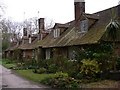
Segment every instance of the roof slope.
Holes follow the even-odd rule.
[[[38,39],[35,39],[32,43],[28,43],[22,44],[16,49],[27,50],[31,50],[35,48],[36,46],[37,41],[38,43]]]
[[[57,27],[61,26],[64,27],[64,32],[59,36],[61,37],[54,38],[53,33],[54,32],[53,29],[50,33],[50,34],[47,35],[44,39],[39,41],[37,44],[37,46],[42,47],[47,47],[45,48],[53,47],[53,46],[55,43],[55,41],[59,41],[63,36],[69,32],[68,28],[67,30],[68,24],[69,23],[71,24],[69,25],[73,25],[75,23],[72,21],[70,22],[66,23],[66,25],[64,24],[57,24],[54,26],[59,25]],[[66,26],[67,26],[67,27],[66,28]]]
[[[88,32],[84,35],[81,38],[81,36],[77,31],[75,28],[75,24],[69,27],[68,30],[65,31],[61,36],[56,39],[52,39],[52,38],[48,36],[45,42],[48,42],[46,43],[42,45],[44,48],[53,47],[61,47],[65,46],[78,45],[87,44],[91,44],[100,43],[98,42],[103,41],[108,40],[108,39],[104,37],[106,32],[106,29],[105,29],[108,24],[110,21],[112,16],[111,13],[111,8],[110,8],[108,9],[107,9],[103,11],[95,13],[90,15],[86,14],[86,16],[89,20],[92,19],[97,19],[97,21],[95,21],[95,23],[91,26],[93,27],[90,27]],[[118,9],[118,6],[114,7],[113,7],[115,11],[116,14]],[[120,41],[120,37],[118,38],[117,38],[118,40],[116,41]],[[99,18],[97,17],[93,17],[95,16],[99,16]],[[42,42],[44,43],[44,41]]]

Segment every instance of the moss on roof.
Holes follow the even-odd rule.
[[[88,32],[84,35],[81,38],[81,36],[74,27],[75,27],[75,24],[72,26],[68,28],[69,29],[65,31],[61,36],[56,39],[54,39],[48,36],[47,38],[49,38],[45,40],[45,42],[48,42],[46,43],[45,44],[43,40],[44,45],[43,43],[42,47],[44,48],[55,47],[62,47],[67,46],[78,45],[89,44],[93,44],[98,43],[103,40],[109,40],[106,38],[102,38],[105,36],[106,30],[107,29],[105,29],[108,23],[110,22],[111,18],[111,8],[106,10],[90,15],[92,16],[89,15],[89,17],[97,15],[98,16],[94,19],[97,19],[97,21],[95,21],[95,23],[91,26],[93,27],[90,27]],[[118,40],[116,41],[120,41],[120,37],[116,39]],[[115,12],[117,13],[117,9],[114,10],[116,10]],[[117,7],[112,7],[115,8]],[[99,16],[99,18],[97,17]]]
[[[38,40],[36,39],[30,44],[31,43],[22,44],[16,49],[27,50],[31,50],[35,48]]]

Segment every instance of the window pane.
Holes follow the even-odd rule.
[[[54,38],[56,38],[60,36],[60,29],[54,29],[54,33],[53,31],[54,35]]]
[[[50,59],[50,49],[46,49],[46,59]]]
[[[81,32],[85,32],[88,31],[88,20],[84,20],[80,22],[80,28]]]

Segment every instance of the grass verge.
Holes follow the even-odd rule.
[[[17,73],[26,78],[35,82],[36,82],[40,83],[41,81],[42,80],[48,77],[53,77],[55,75],[53,74],[37,74],[32,72],[32,68],[31,70],[29,69],[27,70],[16,70]]]
[[[2,64],[3,66],[9,69],[10,69],[16,66],[17,65],[10,63],[12,64]]]
[[[36,82],[41,83],[42,80],[49,77],[54,77],[55,74],[38,74],[31,72],[33,71],[29,69],[27,70],[16,70],[16,72],[25,78],[32,81]],[[119,86],[118,87],[119,83],[118,81],[108,80],[102,80],[97,82],[84,84],[83,83],[79,84],[82,85],[83,88],[118,88]]]
[[[0,63],[1,64],[5,67],[9,69],[11,69],[11,68],[16,66],[16,64],[6,59],[2,59]]]

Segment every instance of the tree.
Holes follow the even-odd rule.
[[[118,36],[118,31],[120,34],[120,25],[118,21],[114,19],[116,18],[114,16],[113,18],[114,14],[114,13],[111,14],[113,15],[112,18],[108,25],[106,26],[107,36],[112,42],[113,44],[113,68],[115,72],[116,70],[116,62],[117,64],[116,57],[117,56],[116,53],[115,48],[116,44],[115,46],[116,43],[115,42]]]
[[[27,28],[28,30],[28,34],[32,34],[38,32],[38,28],[37,17],[31,17],[33,18],[26,19],[23,24],[23,26]]]
[[[53,20],[46,18],[45,21],[45,30],[48,30],[53,27],[55,23],[54,22]]]
[[[2,2],[1,4],[0,2],[0,21],[1,21],[5,12],[5,7]]]
[[[8,20],[4,18],[0,23],[1,27],[0,27],[2,34],[2,49],[3,51],[9,47],[11,42],[15,40],[21,39],[20,38],[22,28],[23,27],[21,23],[15,22],[9,19],[10,20]]]
[[[2,51],[2,25],[1,21],[3,20],[3,16],[5,12],[4,13],[5,8],[4,4],[0,2],[0,54]]]

